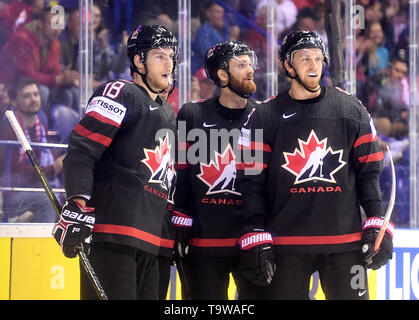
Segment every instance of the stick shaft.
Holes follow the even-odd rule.
[[[390,197],[388,207],[386,213],[384,217],[384,220],[374,245],[374,252],[378,251],[382,242],[385,233],[389,224],[390,219],[394,205],[395,201],[396,189],[396,178],[394,165],[390,150],[388,146],[387,145],[388,154],[389,154],[392,173],[392,184]]]
[[[17,137],[25,151],[31,163],[38,175],[41,181],[43,187],[52,205],[58,216],[62,215],[61,214],[61,205],[50,185],[41,166],[40,166],[30,145],[28,141],[13,112],[9,110],[5,113]],[[95,290],[101,300],[109,300],[98,278],[85,253],[81,251],[77,253],[82,265],[88,275],[89,279]]]

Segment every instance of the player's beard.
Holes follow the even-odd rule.
[[[320,86],[320,81],[321,77],[318,76],[314,78],[307,76],[309,75],[304,75],[304,77],[301,77],[301,76],[297,74],[301,81],[304,85],[305,87],[311,90],[318,90]]]
[[[256,85],[254,81],[239,80],[235,79],[237,78],[231,77],[231,84],[230,84],[239,94],[246,95],[253,94],[256,90]]]

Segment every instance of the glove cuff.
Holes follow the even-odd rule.
[[[172,218],[171,221],[174,227],[191,227],[193,222],[193,219],[189,216],[179,211],[175,210],[173,210]]]
[[[250,232],[243,235],[239,240],[239,244],[242,250],[248,250],[256,246],[263,244],[273,244],[273,241],[272,236],[269,232],[265,232],[261,231],[263,232]]]
[[[384,222],[384,219],[383,219],[379,217],[372,217],[365,220],[365,221],[362,228],[363,231],[367,229],[372,228],[380,229]],[[393,239],[394,228],[394,224],[391,222],[389,222],[387,227],[386,231]]]
[[[87,214],[91,213],[95,211],[95,208],[86,206],[81,203],[80,200],[76,199],[71,199],[81,211],[82,212]]]

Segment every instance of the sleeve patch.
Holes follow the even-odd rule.
[[[97,96],[92,99],[87,108],[86,113],[87,114],[91,112],[95,112],[108,119],[120,125],[126,113],[126,109],[123,105],[103,96]]]

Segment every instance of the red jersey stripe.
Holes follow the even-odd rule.
[[[237,238],[216,239],[207,239],[195,238],[191,238],[189,242],[190,245],[198,247],[232,247],[236,246],[238,242]]]
[[[167,239],[161,238],[152,234],[138,229],[133,227],[119,225],[105,224],[95,224],[93,231],[94,232],[106,233],[123,235],[133,237],[144,241],[160,247],[173,248],[174,244],[174,240]]]
[[[191,142],[178,142],[178,150],[188,150],[191,144],[189,143]]]
[[[236,163],[236,168],[239,170],[257,170],[261,171],[267,168],[267,164],[256,162],[251,163],[239,162],[240,163]]]
[[[369,143],[376,141],[378,139],[377,135],[370,134],[366,134],[357,139],[354,144],[354,147],[357,147],[362,144]]]
[[[103,123],[105,123],[114,126],[118,128],[120,127],[120,124],[106,117],[105,117],[98,113],[94,111],[92,111],[88,113],[87,112],[86,116],[89,116],[94,118]]]
[[[272,150],[270,146],[261,142],[256,142],[252,141],[250,144],[250,147],[245,146],[241,144],[239,144],[239,149],[244,150],[255,150],[268,152],[272,152]]]
[[[328,236],[285,236],[273,237],[274,245],[318,245],[337,244],[341,244],[353,242],[361,240],[362,233],[360,232],[358,233],[346,234],[342,235]]]
[[[364,163],[379,161],[380,161],[384,158],[384,154],[380,151],[380,152],[375,153],[364,156],[358,158],[359,162]]]
[[[78,133],[78,134],[91,140],[101,144],[107,147],[109,146],[112,141],[112,139],[101,134],[97,133],[95,133],[91,131],[79,124],[73,129]]]

